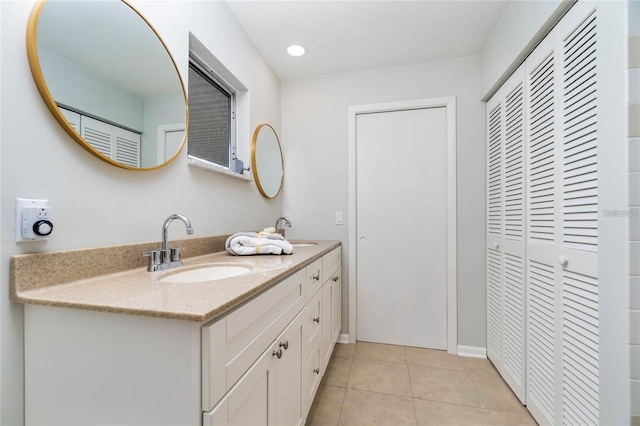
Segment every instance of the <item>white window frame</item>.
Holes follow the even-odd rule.
[[[189,38],[189,61],[194,60],[199,67],[204,67],[206,71],[218,85],[230,91],[234,96],[232,109],[234,116],[231,128],[230,160],[228,168],[191,155],[187,155],[187,164],[211,171],[239,178],[248,181],[253,181],[252,175],[246,173],[242,174],[236,172],[236,160],[242,160],[247,165],[250,161],[250,146],[242,143],[242,141],[251,141],[249,120],[250,116],[249,93],[247,87],[214,56],[191,32]]]

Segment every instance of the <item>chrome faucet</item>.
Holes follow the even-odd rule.
[[[143,256],[147,256],[150,258],[147,270],[151,272],[173,268],[182,266],[182,262],[180,258],[180,254],[184,247],[174,248],[168,248],[168,229],[170,224],[173,220],[178,219],[184,223],[186,227],[187,234],[191,236],[194,232],[189,219],[182,215],[178,214],[173,214],[166,219],[163,224],[162,235],[162,250],[154,250],[143,253]]]
[[[292,226],[291,221],[286,217],[282,216],[284,217],[280,217],[276,220],[275,227],[275,232],[278,233],[279,231],[279,225],[281,221],[284,221],[285,225],[289,227],[290,229]]]

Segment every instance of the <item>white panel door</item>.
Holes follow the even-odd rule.
[[[440,349],[447,349],[447,165],[446,111],[444,107],[362,114],[357,115],[356,126],[357,258],[357,340]]]

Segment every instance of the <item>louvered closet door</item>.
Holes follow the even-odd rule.
[[[560,424],[579,425],[598,424],[599,396],[599,369],[597,221],[597,94],[595,90],[596,74],[596,21],[592,4],[578,2],[526,60],[527,133],[527,292],[527,406],[539,424]]]
[[[487,297],[489,302],[488,323],[488,355],[506,381],[521,401],[525,402],[525,370],[524,366],[525,324],[524,245],[524,89],[524,68],[520,67],[510,78],[488,104],[489,157],[489,196],[488,205],[489,231],[487,252],[488,266],[488,282]]]
[[[141,138],[139,134],[130,131],[86,116],[81,116],[80,122],[81,136],[95,149],[102,154],[120,163],[134,167],[140,167],[140,150]]]
[[[596,82],[597,78],[597,18],[592,4],[578,3],[568,14],[559,26],[559,45],[557,50],[561,55],[562,67],[561,184],[561,237],[559,253],[560,277],[562,288],[562,423],[585,425],[599,423],[599,332],[598,295],[598,255],[597,102]]]
[[[539,424],[555,424],[558,391],[559,315],[560,287],[556,276],[557,262],[559,194],[560,178],[556,164],[559,158],[559,128],[560,118],[557,106],[560,102],[559,79],[559,66],[554,52],[555,40],[552,31],[526,60],[526,78],[527,118],[526,122],[527,158],[527,202],[526,206],[527,218],[526,252],[527,264],[527,407]]]
[[[503,227],[503,113],[502,102],[498,92],[487,104],[488,117],[487,130],[487,157],[488,161],[487,172],[487,263],[487,355],[497,367],[502,365],[503,353],[503,262],[500,247],[502,243]]]
[[[140,151],[141,139],[139,134],[123,129],[115,127],[114,131],[115,145],[115,160],[119,163],[134,167],[140,167]]]

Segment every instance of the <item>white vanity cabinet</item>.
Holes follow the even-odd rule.
[[[25,424],[30,425],[93,425],[98,424],[121,425],[300,425],[304,424],[340,330],[340,246],[325,255],[295,270],[267,289],[249,297],[237,307],[208,322],[124,314],[25,303]],[[142,295],[152,303],[168,303],[156,282],[151,293]]]

